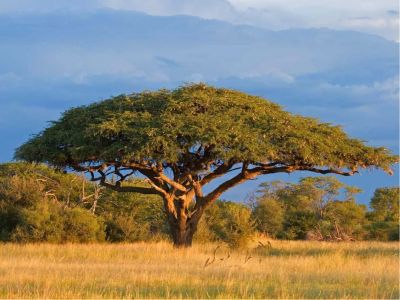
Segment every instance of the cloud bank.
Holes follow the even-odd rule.
[[[389,0],[354,0],[350,1],[344,0],[332,0],[328,1],[312,0],[304,0],[300,1],[294,0],[167,0],[88,0],[84,1],[76,0],[60,0],[56,1],[48,0],[1,0],[0,5],[0,13],[31,12],[41,13],[55,11],[91,11],[101,9],[109,9],[144,12],[148,14],[161,16],[184,15],[195,16],[207,19],[213,19],[226,21],[236,24],[246,24],[273,30],[282,30],[292,28],[317,28],[324,27],[339,30],[354,30],[379,35],[391,40],[399,41],[399,5],[397,1]]]

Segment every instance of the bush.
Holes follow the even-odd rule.
[[[291,211],[286,214],[283,229],[283,231],[279,233],[278,237],[283,239],[296,240],[306,239],[308,233],[314,230],[317,226],[317,220],[316,216],[313,212],[307,211]]]
[[[257,230],[262,233],[274,238],[278,236],[283,229],[284,215],[284,210],[281,203],[275,199],[271,198],[264,198],[257,199],[257,203],[255,207],[252,212],[252,218],[255,222]]]
[[[206,211],[204,218],[211,234],[210,238],[228,243],[232,247],[244,247],[252,237],[254,232],[254,223],[251,219],[251,210],[245,205],[228,201],[218,201]]]
[[[4,241],[10,241],[22,243],[33,242],[47,242],[54,243],[77,242],[92,242],[104,240],[104,234],[103,225],[98,218],[97,218],[88,211],[80,208],[67,208],[63,209],[55,204],[43,202],[37,205],[36,207],[28,209],[24,208],[18,210],[9,208],[2,211],[2,218],[5,214],[5,219],[9,226],[2,227],[2,232],[1,239]],[[9,221],[14,219],[14,223]]]
[[[55,243],[70,242],[88,242],[105,240],[102,219],[98,218],[87,210],[78,206],[79,204],[83,205],[80,196],[82,185],[87,185],[86,190],[90,192],[90,185],[80,176],[64,174],[46,166],[22,163],[0,165],[0,241],[29,242],[51,242]]]
[[[119,214],[112,219],[106,220],[106,236],[108,241],[115,242],[132,242],[149,240],[152,238],[150,228],[150,224],[145,222],[141,223],[134,214]]]
[[[397,222],[391,222],[379,221],[368,225],[367,228],[369,234],[368,238],[371,239],[382,241],[398,241],[399,239],[399,223]]]
[[[63,215],[64,219],[63,226],[63,231],[62,242],[78,242],[85,243],[89,242],[104,241],[105,237],[104,226],[100,218],[96,217],[95,215],[84,209],[80,208],[75,208],[71,209],[66,209]]]
[[[26,243],[29,242],[51,242],[58,243],[62,242],[63,226],[63,219],[60,212],[60,208],[50,203],[43,202],[38,204],[34,207],[28,208],[23,208],[19,210],[19,221],[14,228],[11,228],[10,235],[10,240],[14,242]]]
[[[140,241],[157,240],[168,237],[169,228],[166,219],[162,200],[159,196],[153,195],[145,195],[130,193],[120,193],[107,191],[99,203],[98,213],[104,219],[106,227],[106,240],[112,242],[131,242]]]

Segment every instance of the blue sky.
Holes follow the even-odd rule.
[[[398,154],[398,113],[399,82],[398,26],[399,10],[397,1],[341,0],[326,1],[226,0],[153,0],[145,1],[127,0],[66,1],[2,0],[0,4],[0,134],[2,138],[0,161],[4,162],[12,159],[13,150],[30,136],[44,128],[49,120],[57,119],[61,112],[70,107],[89,103],[123,93],[164,87],[173,88],[185,82],[204,81],[214,85],[233,88],[265,97],[281,104],[289,111],[319,118],[324,121],[342,125],[349,134],[367,141],[370,145],[385,146]],[[351,178],[341,178],[344,182],[359,186],[366,191],[358,199],[365,203],[376,187],[394,185],[398,183],[398,172],[392,177],[380,171],[369,171]],[[272,179],[266,177],[234,189],[224,195],[225,198],[241,200],[261,182]],[[272,177],[293,181],[308,174],[276,176]]]

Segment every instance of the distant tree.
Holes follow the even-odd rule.
[[[310,177],[302,178],[297,184],[278,181],[262,184],[253,211],[259,230],[271,236],[288,239],[303,239],[310,238],[322,240],[326,239],[335,240],[361,238],[364,233],[365,215],[366,207],[355,202],[354,195],[360,192],[358,188],[344,184],[334,177],[328,176],[326,177]]]
[[[399,211],[400,191],[400,187],[387,187],[385,188],[380,188],[376,189],[372,198],[370,204],[372,210],[371,215],[372,220],[377,221],[390,221],[399,222]]]
[[[252,203],[252,219],[254,220],[257,230],[262,233],[274,238],[282,231],[283,227],[284,218],[285,210],[284,205],[281,200],[276,193],[277,192],[275,184],[282,182],[272,182],[269,189],[263,188],[263,193],[255,199],[254,203]],[[264,188],[267,184],[263,184]]]
[[[360,240],[365,238],[366,232],[364,228],[367,222],[366,215],[366,206],[364,205],[357,204],[354,199],[348,199],[344,201],[333,201],[328,203],[326,207],[326,214],[324,217],[325,222],[322,227],[323,233],[326,236],[331,240]]]
[[[368,214],[368,218],[371,222],[368,227],[370,238],[384,241],[391,240],[399,240],[399,211],[400,191],[400,187],[386,187],[376,189],[373,197],[370,202],[371,211]]]
[[[361,168],[381,168],[390,173],[390,166],[399,160],[386,149],[367,146],[360,140],[349,138],[339,127],[320,122],[314,119],[291,114],[282,110],[279,106],[262,98],[227,89],[210,87],[204,84],[191,84],[172,90],[163,90],[123,95],[86,106],[77,107],[66,111],[58,121],[52,122],[50,126],[17,149],[15,159],[45,162],[57,167],[71,170],[88,172],[93,180],[115,191],[157,194],[162,197],[172,236],[175,246],[190,246],[199,221],[207,207],[214,203],[225,191],[239,184],[263,174],[288,173],[299,171],[308,171],[321,174],[353,175]],[[134,187],[125,182],[128,177],[137,173],[143,174],[148,181],[148,187]],[[205,194],[203,187],[212,181],[229,173],[234,174]],[[112,174],[117,178],[113,181],[109,180]]]

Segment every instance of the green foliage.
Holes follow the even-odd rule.
[[[101,219],[96,217],[89,210],[76,206],[81,203],[80,196],[82,184],[90,191],[90,186],[85,180],[78,176],[70,174],[64,174],[43,165],[36,165],[23,163],[11,164],[0,165],[0,240],[4,241],[27,242],[52,242],[56,243],[71,242],[88,242],[104,240],[104,231]]]
[[[100,242],[104,240],[104,231],[101,224],[97,218],[88,211],[80,208],[68,208],[63,210],[58,206],[52,205],[49,203],[42,203],[36,207],[29,209],[22,209],[19,211],[20,217],[19,221],[13,229],[12,227],[8,235],[10,241],[19,242],[50,242],[54,243],[77,242]]]
[[[63,227],[64,235],[62,240],[70,242],[87,242],[104,241],[104,237],[105,237],[103,225],[100,218],[98,218],[87,210],[80,208],[72,208],[74,209],[64,210],[64,222]]]
[[[326,209],[326,214],[324,218],[329,224],[328,230],[329,230],[328,234],[332,237],[337,238],[347,239],[351,238],[359,240],[364,239],[366,234],[365,227],[367,222],[366,215],[366,206],[357,204],[353,199],[343,201],[333,201],[328,203]]]
[[[399,222],[399,211],[400,191],[399,187],[387,188],[380,188],[376,189],[373,197],[371,200],[370,205],[372,209],[372,213],[370,215],[370,219],[374,221],[378,221]]]
[[[389,171],[392,164],[399,160],[386,149],[369,147],[359,140],[349,138],[340,127],[320,122],[314,119],[291,114],[282,110],[278,105],[262,98],[245,94],[238,91],[212,87],[204,84],[191,84],[172,90],[149,91],[119,96],[86,106],[77,107],[66,111],[58,121],[52,122],[50,126],[20,147],[15,154],[15,158],[30,161],[48,162],[59,167],[75,167],[79,164],[84,165],[101,162],[118,162],[122,164],[128,164],[133,161],[152,161],[181,164],[195,158],[186,155],[187,150],[199,145],[207,146],[210,150],[209,157],[210,161],[260,162],[277,161],[292,165],[315,166],[324,166],[336,169],[346,168],[351,171],[358,168],[377,167]]]
[[[277,199],[273,198],[265,197],[261,197],[258,201],[252,212],[252,217],[255,221],[257,230],[262,233],[274,238],[277,237],[277,233],[283,231],[284,213],[284,209],[281,203]]]
[[[385,188],[380,188],[376,189],[373,197],[371,200],[370,204],[372,211],[366,215],[371,222],[368,227],[369,231],[369,238],[383,241],[394,240],[399,240],[399,203],[400,199],[399,195],[400,187],[387,187]]]
[[[0,164],[0,241],[29,242],[50,242],[54,243],[107,241],[112,242],[129,242],[166,239],[169,231],[162,200],[158,195],[146,195],[134,193],[119,193],[104,189],[99,191],[95,211],[93,204],[95,186],[83,178],[73,174],[65,174],[44,165],[35,165],[26,163]],[[242,204],[226,201],[218,201],[206,210],[203,218],[199,224],[195,239],[199,241],[223,241],[234,247],[243,247],[251,238],[255,229],[272,237],[290,239],[345,240],[354,239],[399,240],[398,210],[399,188],[378,188],[371,200],[371,211],[366,213],[366,206],[355,203],[354,196],[360,190],[344,184],[333,177],[302,178],[298,184],[280,182],[264,183],[252,209]],[[142,179],[131,179],[125,184],[135,186],[146,186]]]
[[[118,193],[107,189],[103,189],[96,208],[96,214],[102,217],[105,223],[106,229],[106,240],[113,242],[132,242],[142,240],[153,240],[167,237],[168,229],[162,199],[157,195],[147,195],[136,193]],[[126,185],[142,187],[146,185],[142,179],[131,178],[127,181]]]
[[[260,230],[268,235],[286,239],[314,239],[323,240],[362,239],[365,235],[364,227],[366,223],[365,215],[366,207],[355,203],[354,195],[361,191],[357,188],[343,184],[334,177],[309,177],[301,179],[298,184],[279,182],[265,183],[261,185],[260,195],[257,199],[253,211],[253,215],[256,220]]]
[[[317,218],[315,214],[309,211],[297,210],[291,210],[286,213],[284,223],[283,230],[276,235],[280,238],[293,240],[306,239],[308,233],[315,229],[317,225]]]
[[[152,240],[167,238],[169,229],[167,224],[162,201],[160,197],[155,195],[145,195],[133,193],[121,193],[105,191],[106,196],[102,197],[99,203],[98,213],[104,218],[106,226],[106,240],[113,242],[128,242]],[[140,185],[140,182],[137,181],[130,184]]]
[[[204,218],[205,222],[208,226],[211,233],[211,237],[218,241],[222,241],[227,243],[232,247],[243,247],[249,242],[254,232],[254,224],[251,218],[251,210],[245,205],[228,201],[217,201],[214,205],[207,210]]]
[[[399,222],[383,221],[377,221],[372,223],[367,226],[370,240],[371,239],[382,241],[398,241],[399,239]]]

